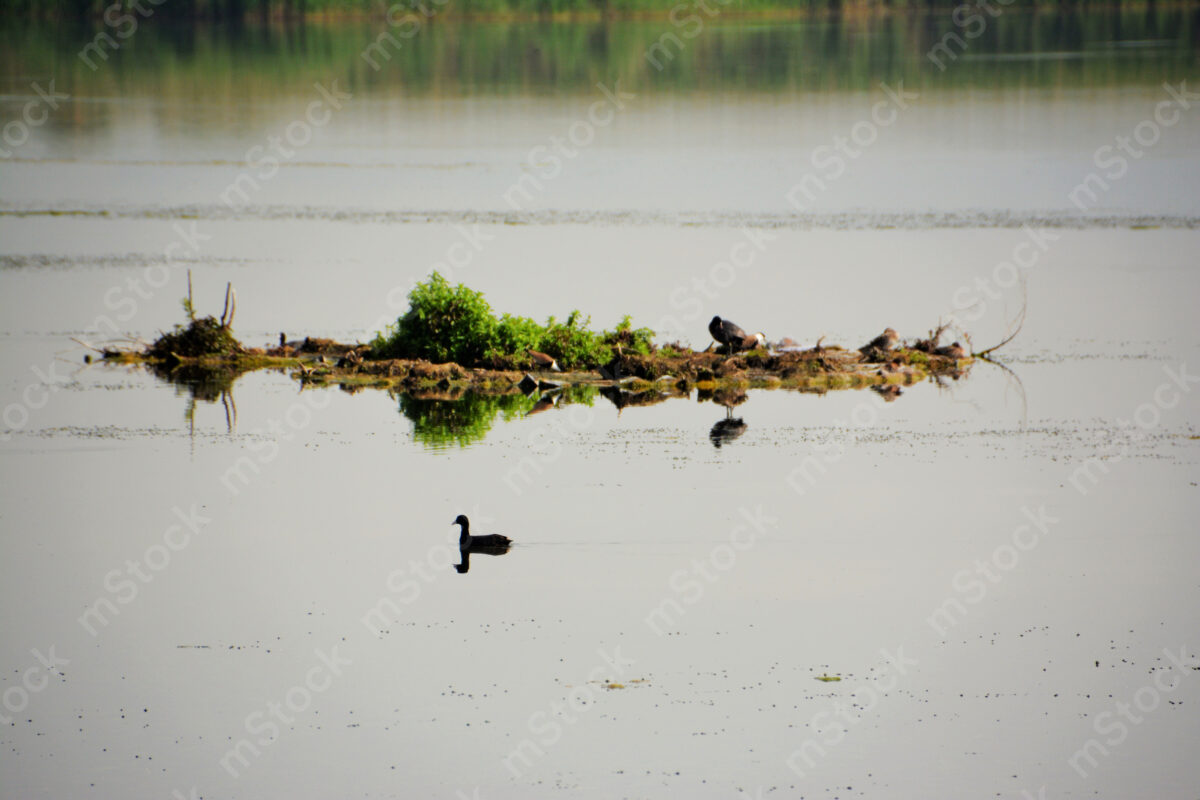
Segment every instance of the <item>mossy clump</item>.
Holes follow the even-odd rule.
[[[192,319],[186,327],[177,324],[172,331],[161,336],[147,349],[147,356],[158,359],[171,360],[177,357],[193,358],[204,357],[229,357],[238,355],[244,352],[242,344],[232,335],[231,331],[211,315],[197,319]]]

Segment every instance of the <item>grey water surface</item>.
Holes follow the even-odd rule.
[[[928,53],[953,26],[946,15],[765,23],[713,20],[658,70],[645,56],[671,23],[429,25],[376,70],[361,56],[386,23],[235,30],[146,26],[93,71],[76,54],[96,33],[5,22],[0,114],[11,122],[51,79],[64,98],[0,164],[0,795],[7,797],[1194,797],[1200,782],[1200,541],[1197,537],[1200,343],[1200,101],[1193,12],[1003,14],[941,70]],[[599,396],[527,417],[519,404],[472,416],[470,430],[429,423],[439,408],[372,389],[309,388],[269,370],[197,394],[137,368],[86,363],[80,341],[148,340],[179,321],[190,268],[200,312],[219,313],[226,281],[237,287],[236,333],[249,346],[310,334],[363,342],[404,310],[407,290],[434,268],[485,293],[495,310],[541,318],[580,309],[603,328],[628,315],[671,339],[703,348],[713,313],[777,339],[859,345],[890,325],[911,341],[953,315],[978,350],[1001,341],[1028,300],[1020,336],[956,380],[917,383],[889,404],[870,391],[754,391],[734,411],[746,430],[717,448],[709,433],[727,410],[695,396],[620,410]],[[454,517],[516,541],[504,556],[474,555],[461,575]]]

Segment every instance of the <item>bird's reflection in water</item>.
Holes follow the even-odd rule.
[[[747,393],[739,388],[725,388],[712,391],[699,391],[696,398],[700,401],[710,400],[725,407],[727,416],[714,424],[710,430],[709,437],[713,445],[718,448],[733,441],[745,433],[748,426],[741,417],[733,417],[733,408],[747,401],[748,397]]]
[[[893,402],[903,394],[900,386],[893,384],[887,384],[885,385],[873,385],[869,388],[878,394],[886,402]]]
[[[469,519],[464,515],[459,515],[453,523],[459,525],[461,529],[459,544],[460,550],[460,563],[453,566],[460,575],[468,572],[470,567],[470,555],[475,554],[497,556],[506,554],[511,546],[511,539],[505,536],[497,534],[492,534],[481,536],[472,535],[469,530]]]
[[[537,400],[533,408],[526,413],[526,417],[531,416],[556,408],[561,397],[561,392],[554,391],[549,393],[541,395]]]
[[[480,554],[496,556],[507,554],[511,546],[490,547],[486,546],[473,546],[468,548],[460,548],[460,559],[461,563],[453,565],[456,570],[459,574],[464,574],[468,572],[470,568],[470,556],[473,554]]]
[[[710,430],[709,437],[713,445],[718,448],[733,441],[745,433],[748,427],[741,417],[737,418],[732,416],[732,406],[726,406],[726,418],[717,421]]]

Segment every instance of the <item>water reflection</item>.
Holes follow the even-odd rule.
[[[236,426],[237,410],[233,395],[233,383],[242,373],[235,369],[225,369],[193,364],[176,363],[173,367],[159,363],[150,363],[145,366],[157,378],[174,386],[178,395],[186,395],[185,419],[189,422],[189,432],[194,433],[195,410],[198,400],[214,404],[220,400],[225,412],[227,430],[232,433]]]
[[[471,535],[469,527],[469,519],[464,515],[459,515],[452,524],[460,525],[459,549],[460,553],[460,563],[453,566],[460,575],[468,572],[470,568],[470,555],[475,554],[498,556],[508,553],[513,541],[506,536],[498,534],[488,534],[479,536]]]
[[[713,445],[719,449],[724,444],[728,444],[743,435],[748,427],[742,418],[733,418],[732,413],[732,407],[727,407],[725,418],[717,421],[710,430],[709,437]]]
[[[741,388],[735,387],[708,391],[704,390],[698,391],[697,398],[699,402],[711,401],[726,408],[726,416],[714,424],[709,432],[710,441],[718,449],[723,445],[732,442],[744,434],[748,426],[741,417],[733,418],[733,408],[746,402],[748,396],[747,391]]]
[[[688,397],[688,392],[680,389],[673,385],[661,385],[648,389],[634,391],[617,385],[601,387],[598,392],[613,404],[620,411],[631,406],[646,406],[655,405],[672,398]]]
[[[593,406],[598,396],[610,401],[620,414],[625,408],[657,405],[669,400],[691,399],[691,390],[672,381],[664,380],[652,384],[560,385],[542,384],[527,393],[490,394],[450,385],[415,391],[387,390],[397,402],[400,413],[412,424],[413,439],[430,450],[453,446],[468,447],[484,440],[498,420],[514,422],[575,403]],[[145,368],[159,379],[174,386],[178,395],[187,397],[185,417],[193,428],[197,402],[221,403],[225,410],[227,428],[231,433],[237,426],[237,410],[232,387],[242,372],[192,364],[178,364],[173,367],[148,363]],[[714,446],[719,448],[740,438],[749,427],[743,418],[732,412],[748,400],[749,385],[718,388],[696,388],[695,401],[723,406],[726,415],[712,424],[707,435]],[[905,393],[900,384],[858,384],[843,385],[844,390],[868,388],[886,402],[893,402]],[[379,391],[374,386],[358,383],[323,383],[301,379],[302,390],[329,391],[335,386],[346,392]],[[930,374],[929,380],[943,391],[967,374],[967,370],[956,368]],[[824,394],[832,389],[824,385],[813,387],[792,387],[783,391],[807,394]],[[1015,382],[1025,404],[1024,392],[1018,377],[1005,367],[1006,375]],[[879,375],[895,371],[884,368]],[[905,386],[913,381],[909,373]]]
[[[903,394],[901,387],[895,384],[886,384],[884,385],[871,385],[871,390],[875,392],[886,402],[893,402]]]
[[[598,391],[595,386],[567,386],[542,393],[489,395],[454,387],[447,389],[413,393],[396,393],[400,412],[413,423],[413,438],[429,448],[441,448],[453,445],[464,447],[483,440],[498,418],[510,421],[549,410],[565,403],[581,403],[591,406]]]
[[[427,447],[438,448],[456,444],[463,447],[482,440],[491,429],[497,416],[509,421],[525,416],[535,405],[534,400],[522,394],[486,395],[460,390],[449,390],[413,394],[403,393],[397,394],[400,412],[413,423],[413,438]]]

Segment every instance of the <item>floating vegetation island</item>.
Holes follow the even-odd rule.
[[[236,424],[233,384],[244,373],[267,368],[290,375],[303,389],[335,386],[348,393],[383,388],[397,400],[400,413],[412,422],[414,438],[429,447],[462,446],[484,439],[498,418],[513,420],[572,404],[592,405],[601,396],[620,409],[691,397],[726,407],[726,418],[714,424],[708,436],[718,448],[740,437],[747,427],[731,410],[747,400],[749,389],[786,389],[810,393],[870,387],[886,403],[900,397],[904,386],[931,379],[939,383],[964,377],[974,361],[1008,342],[975,354],[957,342],[941,345],[947,326],[939,325],[924,337],[905,342],[891,329],[861,348],[847,348],[818,341],[808,348],[788,339],[776,342],[742,332],[728,344],[697,351],[678,343],[656,344],[654,330],[635,327],[627,315],[613,330],[595,331],[579,311],[541,323],[528,318],[494,314],[482,294],[463,285],[452,286],[436,273],[410,291],[407,313],[367,343],[342,343],[312,336],[289,340],[284,334],[270,347],[247,347],[232,335],[237,294],[227,285],[221,318],[196,315],[189,288],[183,306],[188,320],[149,343],[97,348],[107,362],[137,364],[186,391],[190,398],[186,415],[190,421],[197,401],[222,402],[231,432]]]
[[[408,311],[369,343],[342,343],[313,336],[289,342],[282,333],[278,344],[268,348],[245,347],[233,337],[231,328],[237,295],[227,288],[225,311],[220,319],[195,316],[190,297],[183,302],[190,321],[161,336],[146,348],[102,350],[105,359],[150,364],[160,376],[185,367],[191,374],[198,368],[237,374],[263,368],[284,369],[304,385],[338,385],[349,390],[374,387],[452,399],[470,390],[481,394],[531,394],[564,387],[620,388],[626,405],[645,404],[692,392],[725,392],[752,388],[818,391],[912,384],[935,374],[959,377],[974,359],[967,348],[940,344],[946,326],[939,326],[925,338],[903,343],[893,334],[856,349],[817,342],[807,349],[789,340],[745,350],[721,346],[700,352],[676,343],[655,345],[653,330],[634,327],[628,315],[611,331],[594,331],[579,311],[572,311],[563,322],[551,317],[543,324],[526,317],[495,315],[481,293],[463,285],[453,286],[435,272],[410,292]]]

